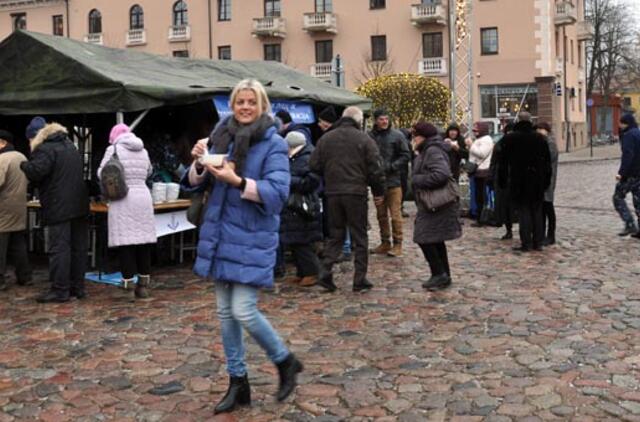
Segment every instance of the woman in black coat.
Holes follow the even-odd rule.
[[[419,201],[416,201],[418,208],[414,229],[414,242],[420,246],[431,270],[431,278],[423,283],[423,287],[429,290],[438,290],[448,287],[451,283],[451,274],[445,241],[459,238],[462,234],[461,227],[458,217],[459,207],[459,202],[433,212],[422,207]],[[413,163],[412,185],[415,192],[419,190],[433,190],[444,186],[452,176],[449,159],[449,152],[450,146],[443,141],[435,127],[428,123],[419,123],[414,126],[414,148],[418,154]]]
[[[461,133],[460,126],[453,121],[445,131],[445,143],[449,144],[450,148],[449,157],[452,174],[457,183],[459,181],[461,170],[461,161],[469,158],[469,152],[465,144],[465,140]]]
[[[288,247],[292,252],[297,271],[296,277],[288,281],[294,284],[298,284],[302,286],[310,286],[316,283],[320,263],[314,249],[313,243],[322,240],[322,229],[320,212],[315,218],[310,219],[308,215],[303,214],[293,202],[296,196],[304,195],[312,200],[309,208],[318,210],[320,206],[320,200],[317,192],[321,181],[320,177],[309,169],[309,160],[314,148],[311,144],[307,143],[305,137],[299,132],[289,132],[285,139],[289,146],[289,154],[291,178],[289,203],[283,210],[281,214],[280,241],[283,249]]]

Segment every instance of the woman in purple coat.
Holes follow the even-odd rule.
[[[130,128],[124,124],[118,124],[112,128],[109,139],[110,146],[106,150],[100,166],[97,173],[99,178],[103,167],[117,149],[117,155],[125,170],[125,180],[129,189],[127,194],[124,198],[109,202],[108,221],[108,246],[118,248],[124,288],[133,285],[134,275],[139,275],[135,290],[135,298],[149,298],[148,289],[150,282],[150,265],[152,248],[157,241],[155,227],[153,202],[150,192],[145,182],[152,169],[148,154],[141,139],[131,132]]]

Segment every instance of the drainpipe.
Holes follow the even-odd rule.
[[[563,36],[563,87],[564,93],[563,97],[564,103],[564,122],[566,130],[566,145],[565,152],[569,152],[570,150],[571,132],[569,116],[569,105],[568,101],[569,91],[567,85],[567,49],[566,26],[562,26],[563,30],[562,32]]]
[[[209,59],[213,59],[213,55],[212,34],[212,9],[211,0],[208,0],[207,4],[208,6],[208,31],[209,53]]]
[[[67,38],[70,38],[70,25],[69,4],[69,0],[65,0],[66,16],[66,28]]]

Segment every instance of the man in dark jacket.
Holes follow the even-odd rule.
[[[348,107],[339,121],[334,124],[332,129],[320,138],[310,160],[310,169],[323,176],[325,183],[325,194],[328,199],[328,211],[330,218],[330,235],[324,255],[324,264],[318,279],[318,284],[330,291],[336,290],[331,271],[334,264],[338,261],[345,235],[345,228],[349,226],[355,249],[355,269],[353,291],[368,290],[373,286],[366,278],[368,264],[367,203],[367,186],[371,187],[376,205],[380,204],[383,200],[385,188],[384,172],[380,164],[379,152],[374,140],[361,130],[363,119],[363,112],[358,107]]]
[[[630,192],[632,193],[634,208],[639,220],[640,218],[640,130],[636,121],[632,114],[626,114],[621,117],[619,124],[622,137],[621,142],[622,152],[621,163],[616,178],[617,182],[613,199],[613,203],[616,210],[625,224],[625,229],[618,235],[625,236],[630,234],[637,238],[640,238],[637,224],[632,216],[626,203],[626,195]]]
[[[503,153],[500,159],[498,181],[500,188],[509,188],[509,194],[518,211],[521,246],[517,250],[524,252],[535,250],[542,250],[544,237],[543,220],[543,209],[544,193],[550,184],[551,176],[551,165],[549,148],[544,137],[535,132],[531,119],[531,115],[527,112],[521,112],[513,132],[505,136],[503,140]]]
[[[66,128],[53,122],[40,130],[31,141],[32,154],[30,160],[21,164],[21,168],[29,180],[39,189],[43,224],[48,227],[50,243],[49,259],[51,290],[36,299],[39,303],[66,302],[73,296],[80,299],[85,297],[84,280],[87,256],[87,217],[89,213],[89,202],[83,175],[83,163],[81,155],[68,137]]]
[[[304,135],[307,144],[313,145],[312,140],[311,132],[309,128],[302,124],[297,123],[293,122],[293,120],[289,112],[285,110],[280,110],[275,114],[282,122],[281,136],[286,137],[287,134],[293,132],[299,132]]]
[[[376,141],[385,173],[386,183],[383,203],[376,208],[382,243],[371,252],[377,254],[384,254],[395,257],[402,257],[403,223],[401,211],[402,202],[401,171],[411,159],[411,154],[406,142],[405,137],[400,131],[392,128],[389,115],[385,110],[379,109],[374,111],[374,129],[368,134]],[[391,238],[393,234],[393,248],[391,244]],[[391,227],[389,220],[389,213],[391,217]]]

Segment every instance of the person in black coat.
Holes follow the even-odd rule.
[[[509,194],[518,211],[521,245],[517,250],[524,252],[535,250],[542,250],[544,237],[543,220],[543,208],[544,194],[551,181],[551,161],[549,147],[544,137],[535,132],[531,119],[531,115],[527,112],[521,112],[513,132],[505,136],[503,153],[501,159],[498,178],[500,188],[509,188]]]
[[[516,219],[513,204],[510,197],[508,188],[501,188],[498,183],[498,177],[504,145],[504,140],[506,136],[513,131],[514,124],[510,123],[503,128],[503,137],[495,144],[490,165],[490,177],[488,182],[491,188],[495,190],[495,214],[496,224],[505,226],[506,232],[501,238],[501,240],[510,240],[513,238],[512,229],[513,223]]]
[[[39,189],[43,224],[49,228],[50,250],[49,258],[51,291],[37,298],[39,303],[66,302],[72,297],[85,298],[84,283],[88,243],[88,228],[87,217],[89,213],[89,200],[83,174],[83,161],[80,153],[68,137],[66,128],[53,122],[35,133],[31,125],[27,129],[27,136],[32,135],[31,144],[32,153],[30,160],[21,164],[21,168],[29,180]]]
[[[312,200],[310,209],[320,210],[320,199],[317,191],[320,185],[320,176],[312,172],[309,167],[309,161],[314,148],[310,143],[306,143],[305,135],[295,131],[289,133],[285,138],[289,147],[289,157],[291,178],[289,205],[284,208],[281,214],[280,239],[281,244],[289,248],[292,252],[297,270],[296,277],[288,281],[301,286],[310,286],[316,283],[320,264],[312,243],[322,240],[321,216],[319,212],[315,218],[311,218],[307,215],[303,215],[292,202],[297,197],[304,195]]]

